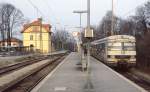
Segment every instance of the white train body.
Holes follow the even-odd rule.
[[[109,65],[110,66],[116,67],[120,65],[125,65],[130,67],[135,66],[136,62],[136,52],[135,41],[136,43],[135,37],[127,35],[116,35],[112,36],[109,36],[109,37],[94,41],[91,43],[92,47],[92,55],[101,60],[105,63]]]

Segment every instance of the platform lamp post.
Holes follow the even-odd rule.
[[[79,26],[80,30],[80,41],[81,39],[81,35],[82,31],[81,33],[82,29],[82,14],[87,13],[87,11],[85,10],[80,11],[82,10],[78,11],[73,11],[73,13],[76,13],[80,15],[80,28]]]
[[[87,83],[86,88],[90,91],[93,87],[90,76],[91,76],[90,62],[90,40],[94,35],[93,34],[93,30],[91,30],[90,23],[90,0],[87,0],[87,27],[85,31],[85,37],[88,39],[87,46],[88,51],[87,56]]]
[[[88,12],[86,10],[82,11],[84,10],[80,11],[82,10],[78,11],[73,11],[73,13],[76,13],[80,15],[80,29],[82,26],[82,19],[81,21],[82,17],[82,13],[83,14]]]
[[[82,14],[87,13],[87,11],[83,10],[79,10],[77,11],[78,10],[72,12],[80,15],[80,28],[79,26],[80,30],[79,35],[80,33],[79,38],[79,45],[80,43],[79,51],[81,58],[80,56],[81,59],[81,63],[82,61],[82,50],[81,46],[82,42],[82,34],[81,36],[82,32],[81,33],[82,29]]]
[[[87,57],[88,55],[87,60],[87,70],[89,73],[90,63],[90,40],[93,36],[93,30],[91,30],[90,23],[90,0],[87,0],[87,27],[85,31],[85,38],[89,39],[88,40],[87,47],[88,50]]]

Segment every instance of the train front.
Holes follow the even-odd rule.
[[[113,67],[117,67],[121,66],[132,67],[136,65],[136,52],[135,41],[135,37],[131,36],[123,35],[119,35],[117,36],[111,37],[108,39],[107,50],[107,61],[108,65],[112,66]]]

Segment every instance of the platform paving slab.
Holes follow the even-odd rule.
[[[50,74],[40,83],[30,92],[146,92],[144,89],[138,86],[122,76],[118,74],[103,64],[97,60],[91,57],[90,58],[91,70],[90,77],[87,77],[87,72],[82,72],[82,69],[77,66],[77,64],[80,60],[79,55],[78,53],[73,52],[66,58],[64,60],[54,71]]]

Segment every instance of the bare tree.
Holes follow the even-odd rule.
[[[134,20],[131,18],[133,17],[129,18],[126,20],[120,19],[120,24],[119,22],[120,26],[120,28],[119,26],[120,30],[119,34],[126,35],[133,35],[134,37],[135,33],[135,30],[136,32],[135,27],[136,25]]]
[[[112,11],[108,11],[104,17],[103,18],[101,22],[100,22],[95,30],[95,39],[100,39],[105,37],[110,36],[111,32],[111,26],[112,22],[111,24],[112,20]],[[118,31],[120,31],[120,27],[119,29],[120,25],[120,19],[116,16],[114,16],[114,34],[118,34]]]
[[[56,31],[52,37],[52,41],[54,44],[57,50],[63,49],[70,50],[72,51],[74,47],[75,41],[74,37],[66,31],[64,30],[56,30]]]
[[[10,40],[13,36],[14,34],[13,33],[15,32],[15,28],[17,28],[17,27],[22,25],[24,21],[24,18],[23,13],[12,5],[10,4],[1,4],[0,7],[1,5],[0,10],[0,22],[1,20],[0,24],[0,28],[2,39],[2,40],[7,39],[8,39],[7,41],[7,45],[10,46],[11,46],[11,40]]]
[[[147,32],[147,28],[146,24],[147,26],[146,20],[145,11],[145,7],[143,6],[139,6],[141,7],[138,7],[136,11],[136,15],[134,16],[133,17],[134,22],[135,20],[136,28],[135,26],[136,30],[136,36],[140,37],[140,39],[143,39],[144,36]]]

